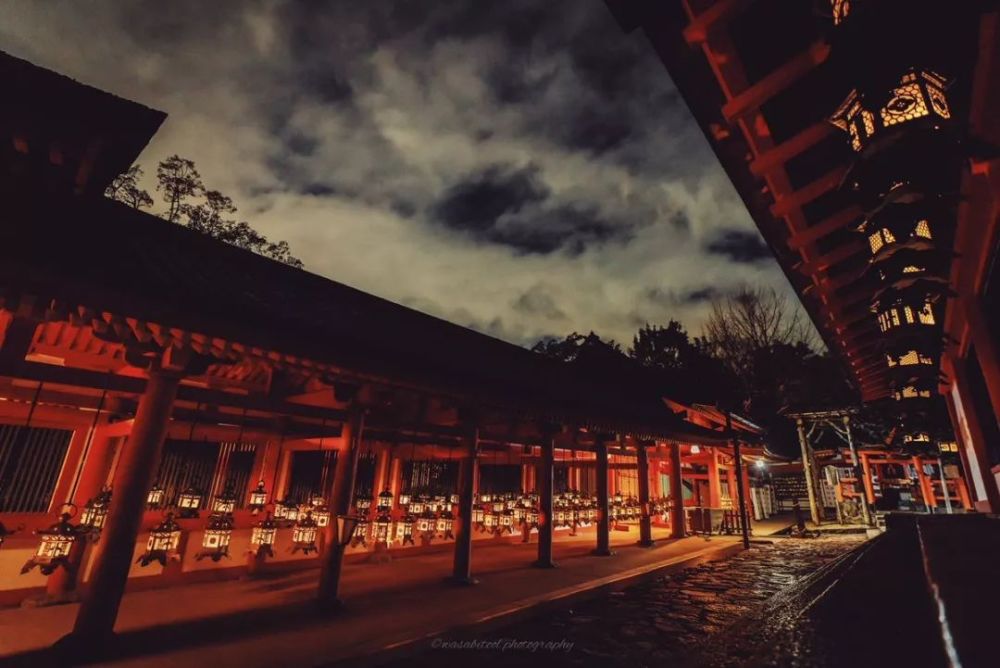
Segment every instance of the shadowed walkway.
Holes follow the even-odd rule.
[[[591,557],[592,540],[567,538],[556,542],[555,556],[560,568],[543,571],[530,566],[538,547],[534,544],[476,544],[473,569],[482,582],[476,587],[455,587],[442,583],[451,566],[451,551],[402,558],[386,564],[353,564],[346,567],[342,592],[348,607],[333,619],[318,616],[311,602],[318,573],[312,570],[265,579],[191,585],[129,594],[124,599],[117,629],[120,635],[114,655],[101,665],[166,666],[185,665],[241,666],[318,665],[396,647],[464,625],[505,618],[552,601],[623,584],[670,565],[697,563],[739,550],[736,538],[665,540],[650,549],[635,547],[636,532],[614,532],[616,556]],[[66,665],[44,649],[71,628],[77,605],[55,607],[0,611],[0,649],[9,665]]]

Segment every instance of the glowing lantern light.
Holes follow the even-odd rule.
[[[355,500],[355,507],[359,515],[363,516],[367,516],[372,506],[372,500],[370,497],[358,496]]]
[[[376,518],[373,524],[373,539],[376,544],[383,544],[388,545],[392,541],[390,531],[392,524],[391,516],[387,513],[380,513]]]
[[[388,512],[391,510],[393,503],[393,494],[389,489],[385,489],[378,495],[376,509],[380,512]]]
[[[355,528],[353,532],[353,545],[361,545],[367,548],[367,539],[370,526],[367,516],[357,516]]]
[[[411,495],[407,492],[400,492],[398,499],[398,503],[399,507],[406,509],[409,505],[411,501]]]
[[[138,558],[137,563],[144,567],[155,561],[159,562],[162,566],[166,566],[168,560],[179,560],[178,550],[181,536],[181,527],[175,522],[173,513],[167,513],[165,519],[150,531],[146,552]]]
[[[111,489],[105,486],[97,496],[87,502],[81,514],[81,527],[95,533],[99,533],[105,524],[111,499]]]
[[[190,486],[178,496],[177,506],[180,512],[179,515],[182,518],[198,518],[202,502],[202,493],[194,487]]]
[[[293,528],[292,536],[293,546],[291,550],[293,554],[300,551],[307,555],[313,552],[319,552],[316,543],[318,532],[316,523],[312,518],[311,512],[307,512],[304,518],[298,519]]]
[[[215,514],[231,514],[235,509],[236,498],[228,487],[225,492],[215,497],[212,503],[212,512]]]
[[[165,496],[165,489],[157,482],[149,491],[147,495],[147,500],[146,502],[149,509],[159,509],[163,504]]]
[[[203,550],[196,555],[196,561],[207,557],[217,562],[224,557],[229,558],[229,546],[231,542],[233,523],[231,516],[223,513],[213,513],[210,517],[202,539],[202,546]]]
[[[472,511],[472,523],[480,527],[480,528],[484,525],[485,519],[485,515],[483,507],[478,504],[473,506]]]
[[[252,528],[250,540],[252,546],[256,546],[258,554],[264,554],[271,557],[274,557],[273,547],[276,541],[276,536],[278,527],[271,514],[268,512],[264,519]]]
[[[70,571],[69,555],[79,535],[86,532],[85,528],[75,526],[69,523],[75,513],[75,506],[67,503],[63,508],[58,521],[47,528],[36,532],[41,539],[33,557],[27,561],[21,570],[22,574],[27,573],[37,566],[44,575],[51,575],[59,566]]]
[[[404,545],[408,542],[411,544],[415,544],[413,537],[414,518],[409,515],[405,515],[396,525],[396,538]]]
[[[420,515],[424,512],[425,504],[421,496],[412,497],[408,507],[408,514],[416,516]]]
[[[254,514],[256,514],[262,510],[267,504],[268,497],[264,481],[262,478],[255,489],[250,492],[248,504]]]
[[[454,519],[450,511],[442,513],[438,519],[437,526],[438,531],[442,538],[449,539],[454,539],[455,537],[453,532],[454,524]]]

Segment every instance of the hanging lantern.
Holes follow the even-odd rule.
[[[454,526],[454,519],[451,511],[442,512],[437,521],[437,529],[441,537],[445,539],[454,539],[455,537],[453,532]]]
[[[268,497],[264,481],[262,478],[255,489],[250,492],[248,505],[252,510],[253,514],[256,514],[266,506]]]
[[[424,512],[425,505],[422,497],[418,495],[411,498],[411,499],[407,509],[409,515],[418,516]]]
[[[526,519],[527,515],[527,509],[523,504],[519,504],[512,509],[513,516],[513,520],[515,524],[520,525],[524,523]]]
[[[482,528],[487,531],[495,531],[499,523],[499,519],[497,514],[491,510],[484,514]]]
[[[367,541],[370,524],[367,516],[364,517],[357,517],[355,527],[350,544],[354,546],[360,545],[367,548]]]
[[[452,493],[449,497],[449,501],[451,505],[458,505],[460,502],[460,498],[459,494],[455,493]]]
[[[274,557],[273,546],[276,542],[277,524],[272,517],[271,513],[267,513],[264,519],[252,528],[250,540],[252,546],[256,546],[256,552],[259,554],[264,554],[270,557]]]
[[[277,501],[275,505],[274,515],[274,519],[280,522],[287,524],[294,523],[298,518],[298,507],[287,499],[282,501]]]
[[[325,504],[312,507],[312,516],[318,528],[323,528],[329,526],[331,519],[331,512]]]
[[[224,557],[229,558],[229,547],[232,536],[233,523],[231,515],[220,513],[213,513],[209,518],[208,525],[203,533],[202,544],[202,551],[195,556],[197,561],[207,557],[217,562]]]
[[[326,505],[326,499],[324,495],[318,492],[314,492],[310,495],[309,502],[313,507],[318,507]]]
[[[226,491],[214,498],[212,504],[212,512],[215,514],[229,514],[234,513],[236,501],[235,497],[230,488],[227,487]]]
[[[373,522],[373,539],[376,545],[381,544],[388,545],[391,541],[391,536],[390,531],[392,523],[391,516],[387,513],[380,513]]]
[[[436,530],[436,517],[432,511],[427,510],[416,518],[416,528],[417,532],[423,534],[425,538],[431,538]]]
[[[313,552],[319,552],[316,543],[318,532],[316,523],[312,518],[311,512],[307,512],[304,518],[297,520],[293,528],[292,537],[293,546],[291,551],[293,554],[301,550],[305,554],[309,554]]]
[[[40,537],[40,542],[33,557],[27,561],[20,571],[23,575],[37,566],[44,575],[51,575],[60,565],[69,572],[72,568],[68,559],[74,544],[79,536],[88,530],[84,528],[72,525],[70,521],[75,513],[75,506],[66,503],[63,508],[58,521],[45,529],[38,530],[36,534]]]
[[[480,502],[484,504],[488,504],[492,502],[493,498],[492,494],[488,493],[481,493],[480,496]]]
[[[362,496],[355,497],[355,507],[359,515],[367,517],[372,505],[372,500],[370,497]]]
[[[393,498],[393,493],[387,488],[378,495],[377,502],[377,511],[387,513],[392,510]]]
[[[111,499],[111,489],[105,486],[99,494],[87,502],[81,514],[81,527],[89,531],[94,535],[99,534],[105,523]]]
[[[560,507],[554,510],[554,526],[559,527],[566,526],[566,512],[564,508]]]
[[[500,531],[506,531],[509,533],[513,533],[514,519],[513,509],[506,509],[498,515],[499,521],[499,527]]]
[[[485,520],[485,514],[484,510],[482,506],[477,504],[472,507],[472,523],[477,526],[481,528],[484,524]]]
[[[158,509],[163,505],[165,497],[165,490],[159,483],[155,483],[154,485],[147,494],[147,498],[146,502],[149,509]]]
[[[153,561],[159,562],[162,566],[166,566],[168,560],[179,560],[178,550],[181,536],[181,527],[175,522],[173,513],[168,513],[163,521],[151,530],[147,543],[147,551],[136,560],[143,567],[150,565]]]
[[[178,496],[177,506],[180,518],[195,518],[199,517],[199,512],[202,502],[202,493],[193,486],[190,486]]]
[[[411,497],[409,492],[400,492],[398,499],[398,506],[401,508],[406,509],[409,505],[411,501]]]
[[[494,497],[494,500],[491,505],[492,511],[493,513],[498,514],[502,512],[505,508],[505,503],[503,499],[499,497]]]
[[[405,545],[406,543],[415,544],[413,537],[414,519],[411,515],[406,515],[396,523],[396,539],[401,541],[401,545]]]
[[[537,509],[533,507],[526,510],[525,521],[529,528],[535,528],[538,526],[539,518],[539,513]]]

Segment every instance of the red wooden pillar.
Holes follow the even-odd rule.
[[[683,538],[686,532],[683,493],[681,450],[681,445],[675,442],[670,444],[670,452],[671,456],[670,469],[671,515],[671,538]]]
[[[459,515],[454,549],[453,572],[450,580],[457,584],[467,585],[476,584],[476,580],[472,576],[471,566],[472,548],[472,512],[474,503],[475,485],[478,474],[478,447],[479,435],[478,428],[473,427],[468,437],[467,452],[460,465],[459,478]]]
[[[859,457],[861,461],[863,476],[863,480],[866,498],[869,504],[874,505],[875,503],[875,498],[871,473],[871,469],[868,457],[866,453],[860,453]]]
[[[711,447],[707,449],[709,454],[708,467],[709,501],[709,508],[721,508],[721,479],[718,460],[718,453],[716,447]]]
[[[597,535],[597,544],[592,554],[599,556],[609,556],[613,554],[610,548],[610,507],[609,484],[609,458],[607,441],[599,437],[595,440],[596,458],[596,484],[598,512]]]
[[[110,439],[105,435],[98,434],[101,427],[97,427],[91,437],[89,430],[85,432],[91,439],[90,446],[85,454],[81,449],[80,475],[76,491],[70,501],[81,508],[90,499],[98,495],[107,481],[110,464]],[[82,566],[87,546],[87,541],[76,541],[69,558],[70,569],[59,568],[48,578],[46,588],[46,597],[53,601],[65,600],[77,588],[79,571]],[[67,496],[71,490],[66,490]]]
[[[652,523],[650,497],[649,462],[647,449],[645,443],[636,443],[636,450],[638,487],[638,494],[641,511],[639,526],[640,534],[638,545],[645,547],[651,547],[654,543],[652,536]]]
[[[538,537],[538,556],[535,565],[544,568],[550,568],[555,566],[553,559],[553,526],[552,522],[553,512],[554,462],[554,441],[551,435],[545,433],[541,447],[541,456],[536,475],[539,486],[540,499]]]
[[[129,438],[120,457],[113,484],[114,491],[106,521],[94,560],[89,583],[77,615],[73,631],[59,643],[85,651],[97,651],[111,637],[128,576],[148,492],[153,480],[170,419],[180,380],[179,376],[163,372],[152,372],[140,401]]]
[[[323,541],[326,548],[322,556],[321,570],[317,596],[320,609],[326,611],[336,610],[342,603],[339,597],[339,587],[341,578],[345,546],[341,545],[340,538],[337,534],[338,526],[337,516],[346,515],[351,513],[358,462],[358,454],[363,436],[364,424],[364,412],[356,408],[342,426],[342,444],[337,456],[333,484],[330,492],[328,506],[333,510],[333,516],[323,535]]]

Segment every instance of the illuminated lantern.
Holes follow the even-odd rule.
[[[460,502],[460,498],[458,494],[456,493],[452,493],[449,497],[449,503],[453,505],[458,505]]]
[[[175,522],[173,513],[167,513],[165,519],[150,531],[146,552],[138,558],[137,563],[144,567],[155,561],[166,567],[168,560],[179,560],[178,550],[181,536],[181,527]]]
[[[559,508],[554,510],[554,526],[566,526],[566,514],[565,509]]]
[[[499,527],[500,531],[506,531],[509,533],[513,533],[514,518],[513,509],[508,508],[498,515]]]
[[[326,506],[326,499],[322,493],[315,492],[310,495],[309,503],[315,507]]]
[[[233,523],[231,516],[223,513],[213,513],[209,518],[208,525],[203,533],[202,544],[202,551],[195,556],[197,561],[207,557],[217,562],[224,557],[229,558],[229,546],[231,542]]]
[[[422,496],[418,496],[412,497],[408,507],[408,514],[418,516],[424,512],[425,504]]]
[[[485,518],[485,514],[484,510],[482,506],[477,504],[472,507],[472,523],[480,527],[484,526]]]
[[[385,489],[378,495],[377,502],[377,510],[380,512],[388,512],[391,510],[393,502],[393,494],[389,489]]]
[[[255,489],[250,492],[248,504],[254,514],[258,513],[261,510],[267,505],[267,493],[263,479],[261,479]]]
[[[441,537],[447,539],[454,539],[454,535],[453,531],[454,525],[454,520],[450,511],[443,512],[439,517],[437,524],[438,531]]]
[[[612,498],[612,503],[616,505],[621,505],[623,502],[623,496],[620,492],[616,492]]]
[[[274,516],[275,520],[289,524],[295,522],[298,518],[298,507],[293,503],[287,500],[285,500],[276,502],[275,507]]]
[[[331,517],[331,513],[325,504],[317,506],[314,506],[312,510],[313,518],[319,528],[324,528],[330,525]]]
[[[539,513],[536,508],[532,507],[527,510],[526,514],[525,521],[530,528],[537,528],[539,521]]]
[[[517,525],[521,525],[525,522],[527,515],[527,510],[524,505],[519,504],[512,509],[513,516],[513,520]]]
[[[180,518],[195,518],[199,517],[199,512],[202,502],[202,493],[192,486],[190,486],[178,496],[177,506]]]
[[[305,554],[309,554],[313,552],[318,552],[318,548],[316,544],[318,533],[317,525],[312,518],[311,512],[307,512],[305,517],[298,520],[293,527],[292,538],[293,546],[291,551],[293,554],[301,550]]]
[[[915,446],[928,445],[931,440],[929,434],[925,432],[917,432],[910,434],[905,434],[903,437],[904,444],[908,446]]]
[[[380,513],[376,518],[373,524],[373,528],[374,532],[373,539],[376,544],[384,544],[388,545],[391,541],[390,529],[392,524],[391,517],[386,513]]]
[[[416,530],[424,535],[431,534],[436,530],[436,518],[432,511],[428,510],[417,517],[416,524]]]
[[[355,500],[355,507],[359,515],[367,517],[372,505],[372,501],[371,497],[359,496]]]
[[[396,523],[396,538],[401,541],[401,545],[405,545],[406,543],[415,544],[413,537],[414,518],[410,515],[406,515]]]
[[[212,512],[215,514],[231,514],[235,509],[236,498],[228,487],[225,492],[215,497],[212,503]]]
[[[492,502],[493,496],[489,493],[481,493],[480,496],[480,503],[487,504]]]
[[[495,531],[499,523],[498,515],[491,510],[491,511],[484,514],[483,521],[483,529],[489,531]]]
[[[405,509],[408,507],[411,501],[411,495],[407,492],[400,492],[398,499],[398,506]]]
[[[157,483],[149,491],[147,495],[147,500],[146,502],[149,509],[157,509],[161,507],[164,501],[165,495],[165,489]]]
[[[60,565],[68,571],[70,567],[68,559],[71,551],[79,535],[85,532],[85,528],[74,526],[69,521],[74,515],[69,509],[76,510],[70,503],[65,505],[58,521],[46,529],[37,530],[36,534],[41,538],[35,554],[20,570],[23,575],[37,566],[44,575],[51,575]]]
[[[276,542],[277,524],[272,517],[271,513],[268,513],[262,521],[252,528],[250,540],[251,545],[256,547],[256,553],[274,557],[273,546]]]
[[[81,527],[92,532],[99,533],[103,527],[105,523],[111,499],[111,489],[105,486],[97,496],[87,502],[81,514]]]
[[[505,507],[505,503],[502,499],[498,497],[494,497],[494,500],[491,505],[492,511],[494,514],[498,514],[504,511]]]
[[[355,546],[360,545],[367,548],[367,540],[370,524],[367,517],[359,517],[356,518],[356,525],[352,535],[352,540],[350,544]]]

